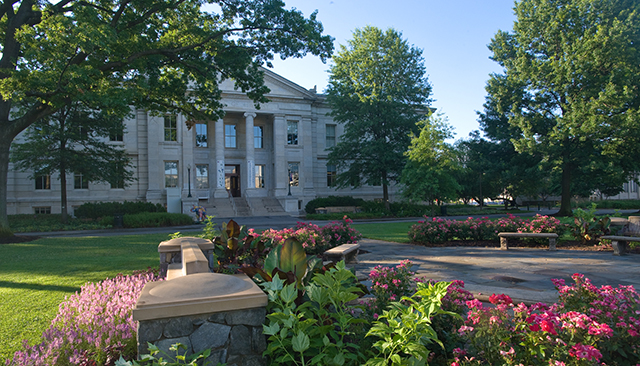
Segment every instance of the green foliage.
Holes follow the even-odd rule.
[[[634,158],[640,154],[640,117],[640,95],[637,88],[640,83],[640,53],[635,44],[640,37],[640,2],[621,0],[602,1],[594,0],[522,0],[515,3],[516,22],[511,32],[498,32],[488,46],[493,53],[492,58],[504,68],[504,75],[492,75],[486,90],[494,100],[510,100],[510,109],[501,108],[496,111],[512,125],[516,134],[512,137],[516,150],[540,157],[544,171],[553,173],[562,197],[559,215],[571,216],[570,198],[575,194],[590,194],[594,189],[609,194],[611,190],[619,187],[640,169],[640,161]]]
[[[215,224],[213,220],[214,216],[210,215],[206,217],[204,222],[205,226],[202,231],[202,234],[199,235],[199,237],[213,241],[220,233]]]
[[[425,201],[431,203],[436,200],[445,201],[456,199],[459,186],[455,179],[454,172],[458,169],[454,155],[453,147],[444,141],[453,137],[452,129],[443,115],[432,115],[417,124],[421,129],[418,136],[411,134],[411,144],[405,154],[409,159],[402,172],[401,183],[404,184],[403,195],[411,200],[419,202]]]
[[[358,337],[353,332],[353,327],[365,321],[354,318],[346,303],[356,299],[362,291],[356,286],[357,280],[354,274],[345,268],[344,262],[339,262],[336,266],[323,274],[315,274],[311,282],[306,288],[309,301],[297,305],[296,301],[298,292],[294,284],[285,284],[277,275],[272,281],[261,284],[269,296],[269,311],[267,324],[263,326],[263,333],[268,336],[268,345],[264,355],[268,357],[271,365],[356,365],[364,359],[357,344],[350,342]]]
[[[141,355],[139,361],[126,361],[121,356],[119,360],[116,361],[115,366],[178,366],[182,365],[195,366],[203,366],[210,365],[210,362],[203,363],[206,358],[210,356],[211,350],[207,349],[191,356],[186,356],[186,346],[180,343],[177,343],[170,346],[170,350],[176,352],[175,357],[165,354],[169,361],[167,361],[162,356],[158,357],[156,356],[161,352],[158,347],[148,342],[148,347],[150,354]],[[185,350],[181,355],[180,350]],[[219,362],[217,366],[223,366]]]
[[[284,2],[253,0],[241,1],[167,1],[123,2],[114,0],[75,2],[40,2],[28,1],[5,2],[2,7],[11,10],[0,13],[0,41],[3,70],[0,80],[0,93],[4,102],[0,107],[0,175],[1,192],[6,192],[10,144],[18,134],[39,119],[54,114],[70,102],[79,103],[93,110],[110,111],[133,107],[146,109],[159,114],[169,113],[186,115],[189,123],[198,120],[216,120],[224,115],[219,82],[232,79],[236,87],[257,104],[267,101],[261,65],[271,66],[270,60],[277,54],[282,58],[301,57],[309,53],[320,57],[323,61],[330,56],[333,48],[332,38],[322,34],[323,30],[314,13],[307,19],[299,10],[286,10]],[[5,197],[3,195],[0,213],[0,228],[7,228]]]
[[[601,200],[597,201],[597,205],[599,209],[640,209],[640,200],[635,200],[632,199],[628,200]],[[591,207],[592,201],[585,200],[583,201],[575,201],[571,203],[574,208],[587,208]]]
[[[60,214],[20,214],[18,215],[9,215],[8,218],[11,226],[15,232],[42,232],[53,231],[76,230],[91,230],[108,228],[108,225],[104,225],[100,223],[86,220],[76,219],[70,219],[65,223],[63,223]]]
[[[432,318],[440,313],[460,318],[458,314],[441,310],[442,300],[447,293],[450,282],[438,282],[434,284],[417,283],[417,293],[410,297],[404,296],[401,302],[393,302],[390,309],[385,311],[372,326],[367,335],[381,338],[372,346],[381,353],[377,357],[369,359],[365,365],[428,365],[429,349],[434,344],[444,347],[432,325]]]
[[[98,219],[103,217],[112,216],[116,214],[135,214],[149,212],[166,212],[166,209],[159,203],[155,204],[148,202],[142,202],[138,201],[134,202],[125,201],[123,202],[88,202],[83,204],[74,210],[74,216],[81,219]]]
[[[319,207],[329,207],[352,206],[360,206],[364,203],[364,199],[355,198],[348,196],[330,196],[324,197],[316,198],[308,202],[305,207],[305,211],[309,214],[315,214],[315,209]]]
[[[107,109],[103,106],[96,106],[94,111],[76,102],[64,106],[57,112],[34,123],[24,135],[24,141],[12,144],[12,161],[17,169],[32,172],[31,176],[59,174],[61,182],[61,203],[63,221],[67,219],[67,205],[66,180],[69,173],[81,174],[83,183],[96,182],[102,182],[116,184],[124,188],[133,178],[133,173],[128,169],[132,167],[131,159],[122,147],[107,142],[110,135],[124,133],[123,118],[131,115],[131,108]]]
[[[333,57],[334,64],[330,70],[329,85],[327,89],[327,100],[331,107],[331,114],[335,121],[346,124],[338,144],[332,148],[328,158],[328,164],[335,165],[338,173],[336,183],[338,187],[369,185],[383,186],[383,201],[388,202],[388,185],[399,179],[405,160],[404,154],[410,141],[409,133],[417,131],[416,124],[429,109],[431,88],[427,80],[421,50],[409,45],[399,32],[392,29],[383,31],[371,25],[360,29],[356,29],[347,46],[342,45],[338,54]]]
[[[596,212],[597,204],[592,202],[591,208],[588,211],[578,208],[574,210],[574,221],[571,226],[572,235],[583,244],[596,243],[598,238],[603,235],[606,235],[610,233],[610,229],[611,219],[608,217],[604,217],[600,218],[596,217]]]
[[[142,213],[126,215],[123,216],[123,224],[125,228],[157,227],[175,226],[184,225],[189,225],[193,224],[193,220],[189,215],[176,213],[158,212],[153,213]],[[103,223],[108,223],[113,226],[113,217],[108,217],[100,221]]]

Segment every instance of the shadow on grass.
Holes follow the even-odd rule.
[[[28,283],[13,282],[7,281],[0,281],[0,288],[4,288],[25,289],[39,291],[52,291],[69,292],[73,293],[77,291],[80,291],[80,287],[70,286],[48,285]]]

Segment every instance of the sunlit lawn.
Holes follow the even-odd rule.
[[[38,342],[42,333],[48,326],[57,313],[58,307],[65,297],[79,291],[80,287],[87,282],[95,282],[116,276],[119,273],[130,274],[134,271],[158,266],[157,246],[159,242],[167,239],[167,234],[101,237],[63,238],[45,238],[26,243],[0,245],[0,325],[0,364],[4,364],[4,360],[12,356],[15,351],[21,348],[22,340],[27,338],[31,344]]]
[[[408,232],[411,226],[418,222],[399,222],[397,223],[381,223],[359,224],[353,224],[352,227],[361,232],[365,238],[375,239],[401,243],[408,243],[409,241]]]

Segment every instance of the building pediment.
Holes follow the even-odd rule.
[[[318,95],[312,90],[308,90],[301,86],[267,69],[263,68],[264,76],[264,84],[268,87],[270,91],[266,96],[270,99],[292,99],[313,101],[318,99]],[[219,84],[219,86],[223,93],[223,99],[225,94],[228,96],[237,95],[241,95],[246,97],[242,91],[235,88],[233,80],[228,79]]]

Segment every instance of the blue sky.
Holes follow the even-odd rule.
[[[428,0],[416,1],[394,0],[284,0],[288,8],[296,8],[307,16],[317,9],[317,19],[322,22],[326,33],[335,38],[335,49],[339,49],[340,44],[346,45],[354,29],[370,25],[383,29],[394,28],[402,33],[405,40],[422,50],[428,77],[433,89],[433,106],[447,116],[456,133],[456,139],[467,137],[470,131],[478,129],[476,110],[481,112],[486,93],[484,88],[490,73],[501,72],[501,68],[489,58],[491,54],[487,46],[498,30],[511,31],[515,18],[513,11],[513,0]],[[315,56],[308,56],[302,59],[275,60],[273,71],[306,88],[317,86],[319,92],[325,91],[331,59],[325,65]]]

